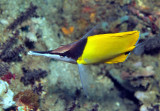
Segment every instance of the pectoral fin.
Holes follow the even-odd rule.
[[[86,66],[87,65],[79,64],[78,65],[78,66],[80,78],[84,92],[87,97],[89,97],[90,93],[89,95],[90,91],[91,87],[92,87],[93,79],[89,72],[89,71]]]

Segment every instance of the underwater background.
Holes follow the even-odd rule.
[[[79,111],[160,111],[160,0],[0,0],[0,79],[0,111]],[[78,72],[78,68],[76,64],[72,64],[43,57],[39,57],[27,55],[27,52],[31,50],[44,51],[55,49],[62,45],[68,44],[79,39],[98,23],[102,23],[103,29],[100,33],[113,33],[137,30],[141,32],[140,43],[146,40],[148,40],[144,47],[146,48],[141,55],[137,56],[131,53],[127,60],[123,63],[111,64],[100,64],[87,66],[95,80],[92,81],[95,85],[90,91],[95,95],[90,98],[86,98],[82,88]]]

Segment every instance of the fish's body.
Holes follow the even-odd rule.
[[[124,62],[131,51],[133,51],[135,47],[136,49],[136,53],[139,53],[138,48],[136,48],[136,45],[139,39],[140,33],[139,31],[133,31],[117,33],[106,34],[102,34],[90,36],[96,27],[95,27],[91,30],[79,40],[70,44],[62,46],[54,50],[46,51],[29,51],[28,54],[30,55],[43,56],[53,58],[57,60],[78,64],[78,66],[80,77],[82,84],[84,90],[86,95],[88,95],[88,89],[91,88],[88,81],[89,79],[91,80],[89,75],[88,74],[85,70],[85,65],[90,64],[102,63],[106,63],[110,64],[115,63]],[[142,49],[141,45],[139,45],[140,49]]]
[[[48,51],[31,51],[27,54],[31,55],[44,56],[52,58],[59,60],[73,63],[84,64],[88,64],[105,63],[109,63],[107,64],[122,62],[126,59],[130,51],[131,52],[136,46],[136,44],[139,38],[139,31],[128,31],[130,32],[125,32],[110,34],[102,34],[90,36],[86,38],[80,39],[80,40],[70,44],[62,46],[54,50]]]
[[[103,63],[115,63],[122,62],[125,60],[129,53],[131,51],[134,49],[137,42],[139,38],[139,32],[137,31],[129,31],[131,32],[126,32],[111,34],[102,34],[98,35],[90,36],[87,38],[87,42],[83,51],[82,55],[77,59],[77,63],[82,64],[86,64]]]

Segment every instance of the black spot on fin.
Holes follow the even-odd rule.
[[[131,52],[129,51],[124,53],[126,54],[125,55],[129,54]]]

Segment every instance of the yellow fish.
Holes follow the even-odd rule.
[[[30,55],[43,56],[48,57],[67,62],[78,64],[79,70],[79,72],[83,88],[86,94],[89,92],[86,90],[90,87],[87,82],[87,73],[85,70],[84,64],[85,65],[90,64],[103,63],[107,63],[109,64],[123,62],[125,61],[130,52],[134,50],[139,39],[140,33],[139,31],[133,31],[117,33],[103,34],[94,35],[90,36],[92,32],[97,28],[95,27],[92,29],[85,35],[79,40],[70,44],[62,46],[54,50],[46,51],[29,51],[28,54]]]

